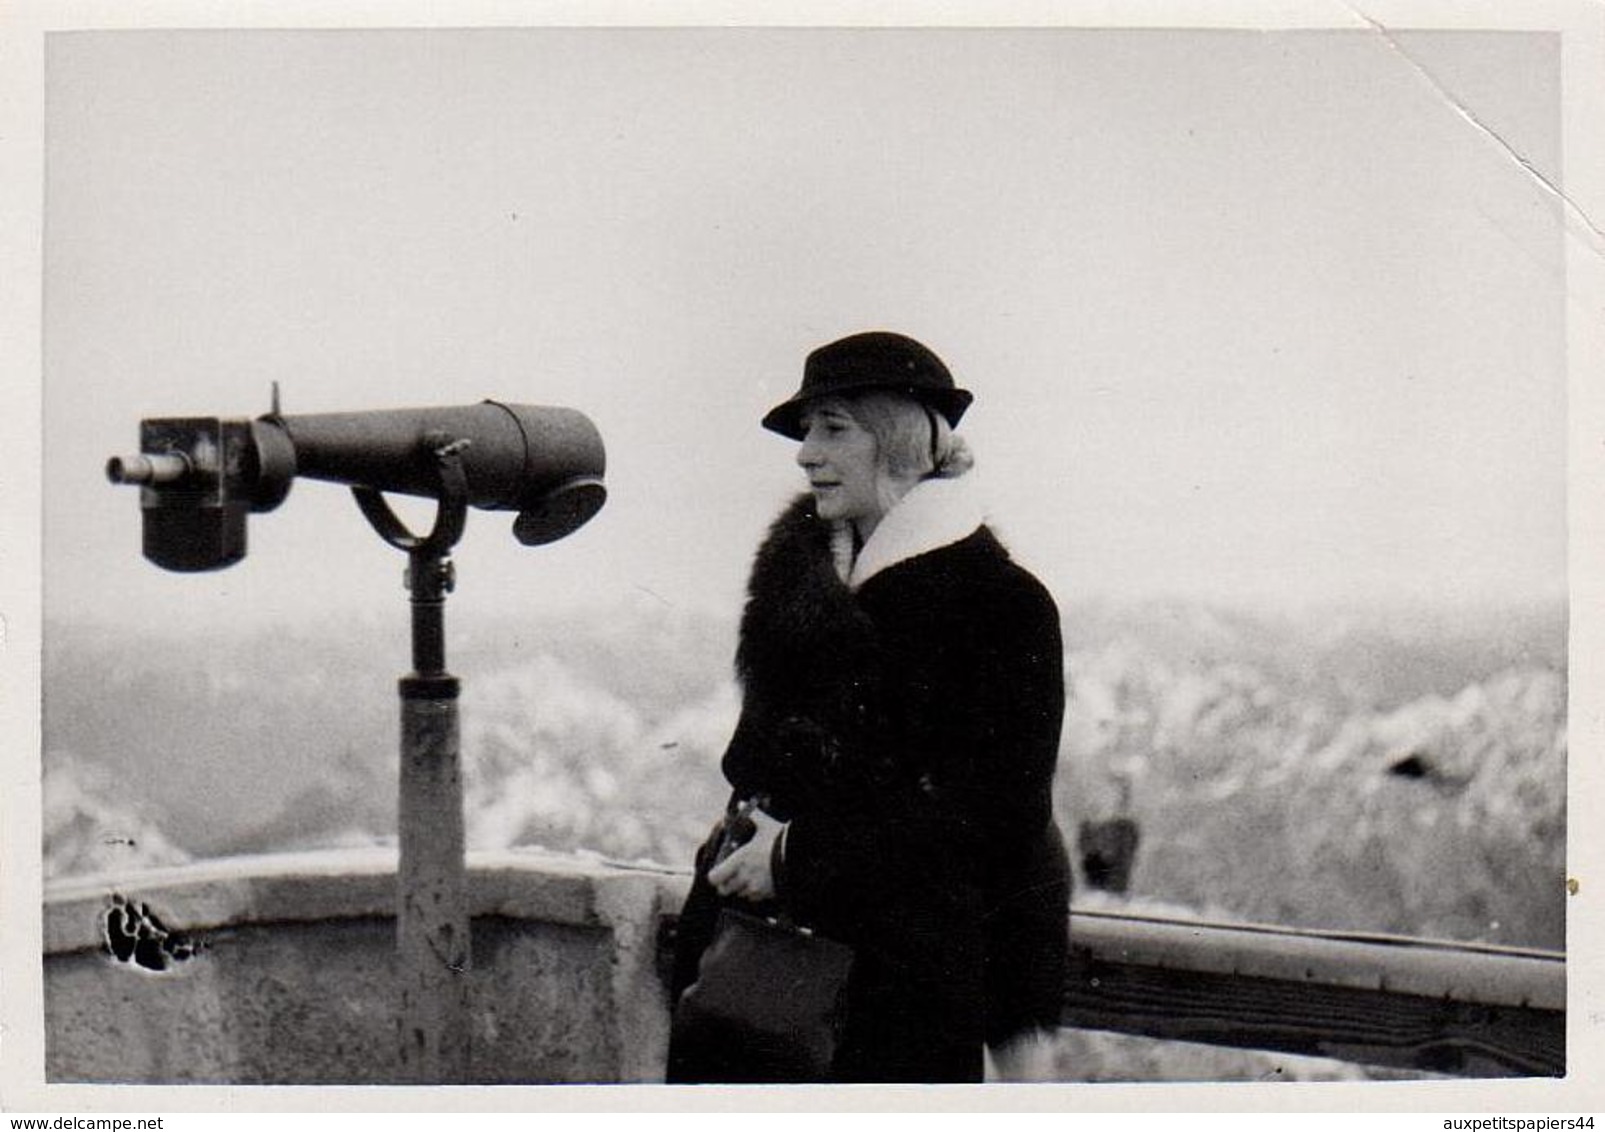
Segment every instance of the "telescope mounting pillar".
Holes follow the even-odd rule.
[[[471,945],[466,893],[465,844],[458,707],[459,681],[445,669],[444,603],[455,582],[449,553],[462,533],[468,502],[467,485],[459,454],[467,443],[434,433],[424,440],[426,453],[438,469],[441,491],[433,530],[425,537],[412,535],[374,488],[351,488],[364,516],[387,543],[409,553],[406,585],[410,593],[413,671],[398,682],[401,715],[397,943],[400,1008],[398,1018],[399,1067],[404,1078],[415,1083],[465,1083],[470,1063],[469,977]]]

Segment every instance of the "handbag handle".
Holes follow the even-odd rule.
[[[751,817],[752,812],[759,807],[759,799],[755,796],[741,800],[733,814],[728,814],[725,819],[723,832],[719,846],[715,854],[714,865],[721,863],[737,849],[746,844],[756,834],[756,826]]]
[[[756,833],[756,825],[750,817],[754,810],[761,809],[765,798],[760,794],[739,801],[733,813],[727,814],[724,823],[724,830],[712,864],[717,865],[737,849],[748,843]],[[771,925],[792,930],[806,936],[814,936],[813,929],[797,922],[790,910],[776,897],[769,913],[753,911],[745,913]]]

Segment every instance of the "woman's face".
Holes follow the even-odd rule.
[[[853,522],[865,538],[883,513],[878,483],[880,473],[876,438],[838,401],[827,400],[806,409],[802,416],[804,435],[796,460],[806,473],[821,519]]]

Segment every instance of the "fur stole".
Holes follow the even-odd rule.
[[[851,553],[851,536],[845,527],[819,519],[811,495],[799,495],[773,524],[759,550],[751,573],[736,662],[738,675],[749,690],[773,677],[784,679],[817,661],[832,669],[856,653],[874,628],[855,603],[854,592],[871,578],[902,561],[962,540],[983,526],[985,517],[966,480],[932,480],[919,482],[881,521],[854,562]]]
[[[929,480],[917,485],[884,517],[854,563],[843,562],[842,527],[819,518],[812,495],[797,496],[772,525],[755,558],[739,632],[735,667],[742,689],[742,714],[722,767],[741,795],[767,794],[774,804],[764,808],[777,815],[820,798],[820,790],[835,793],[833,805],[889,785],[896,776],[896,690],[879,629],[859,604],[858,587],[897,563],[963,540],[982,526],[983,518],[969,491],[958,481]]]
[[[832,545],[832,525],[817,516],[811,495],[796,498],[771,527],[756,556],[740,626],[735,670],[742,687],[742,716],[724,760],[724,771],[739,793],[769,794],[775,803],[770,812],[793,810],[849,766],[855,779],[876,761],[884,661],[877,630],[837,571]]]
[[[748,693],[780,692],[799,681],[810,683],[837,665],[832,655],[844,648],[851,654],[863,651],[874,628],[859,609],[853,594],[838,572],[832,525],[817,516],[813,497],[804,494],[794,500],[771,527],[756,556],[749,580],[736,657],[737,674]]]

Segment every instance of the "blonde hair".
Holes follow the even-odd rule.
[[[840,407],[874,437],[881,472],[876,487],[883,511],[889,511],[915,482],[931,478],[956,479],[974,467],[974,456],[964,438],[956,434],[942,414],[913,398],[895,391],[875,390],[824,399]]]
[[[843,400],[847,410],[876,440],[880,459],[886,470],[894,476],[915,478],[958,478],[973,468],[974,460],[966,441],[953,432],[949,423],[939,412],[908,396],[893,392],[872,390]]]

